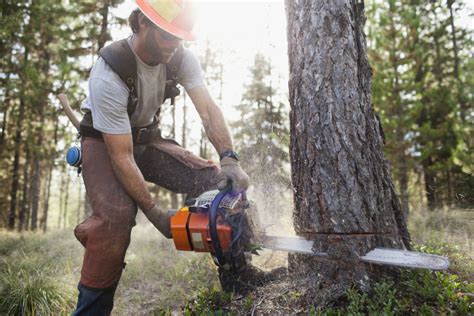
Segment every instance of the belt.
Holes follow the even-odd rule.
[[[146,144],[150,142],[157,137],[161,137],[161,130],[158,128],[157,123],[154,123],[146,127],[132,128],[132,137],[134,144]],[[92,127],[83,125],[81,123],[80,128],[80,132],[81,136],[86,137],[90,137],[94,138],[103,139],[102,133]]]

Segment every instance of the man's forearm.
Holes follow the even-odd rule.
[[[193,89],[188,92],[200,116],[207,136],[219,154],[227,150],[233,150],[233,141],[229,129],[219,106],[215,103],[206,87],[202,86]]]
[[[154,205],[154,204],[149,191],[146,183],[141,172],[135,162],[133,157],[125,157],[121,158],[117,158],[112,160],[112,164],[114,172],[120,182],[123,186],[125,190],[143,211],[147,211],[151,209]]]
[[[209,120],[206,122],[204,122],[204,126],[206,134],[210,141],[218,152],[220,154],[227,150],[233,150],[233,141],[228,127],[222,113],[221,109],[216,105],[212,108],[212,118],[209,114]]]

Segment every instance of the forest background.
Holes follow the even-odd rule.
[[[474,65],[472,35],[472,9],[467,2],[450,0],[444,1],[391,0],[366,2],[366,35],[373,75],[372,101],[385,133],[385,154],[390,163],[393,178],[411,229],[425,225],[442,234],[437,237],[461,246],[464,253],[472,256],[474,185],[473,122]],[[66,91],[76,112],[87,95],[87,77],[101,47],[110,42],[131,35],[125,20],[134,5],[129,1],[65,1],[43,0],[17,1],[2,0],[0,60],[0,227],[6,231],[4,241],[14,234],[30,231],[56,233],[69,232],[90,213],[81,178],[65,161],[65,152],[76,140],[76,133],[60,108],[56,95]],[[292,194],[288,153],[289,139],[288,68],[284,3],[278,1],[204,2],[200,3],[201,15],[195,28],[201,39],[187,44],[199,57],[207,83],[214,97],[222,107],[228,121],[245,169],[251,178],[250,197],[256,201],[263,221],[272,229],[292,231]],[[195,153],[209,159],[217,160],[216,154],[207,139],[189,99],[183,93],[174,107],[163,105],[162,126],[165,135],[175,139]],[[183,197],[155,187],[151,187],[156,199],[166,208],[177,208],[182,202]],[[420,229],[414,237],[427,238],[430,230]]]

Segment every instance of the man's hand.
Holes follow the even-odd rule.
[[[217,185],[220,190],[226,187],[230,183],[234,192],[241,192],[247,189],[249,185],[249,177],[243,170],[240,166],[237,160],[229,157],[224,157],[221,161],[220,166],[221,164],[221,178]]]
[[[159,209],[156,205],[153,208],[147,211],[143,211],[143,212],[147,218],[165,237],[169,239],[172,238],[171,232],[170,229],[170,220],[167,212],[163,210]]]

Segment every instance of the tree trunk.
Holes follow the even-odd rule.
[[[23,172],[23,188],[22,201],[20,206],[19,219],[18,231],[20,232],[24,229],[28,229],[28,221],[26,221],[27,216],[26,215],[29,211],[29,205],[30,207],[29,198],[29,185],[30,154],[30,150],[29,146],[26,146],[25,161]]]
[[[64,196],[65,174],[65,167],[63,164],[63,166],[61,169],[61,176],[59,194],[59,205],[58,220],[58,224],[57,229],[61,228],[61,221],[63,213],[64,202]]]
[[[400,157],[401,159],[398,164],[399,170],[399,188],[401,203],[401,208],[405,218],[407,219],[409,214],[409,204],[408,181],[408,175],[407,160],[408,158],[403,154],[404,155]]]
[[[43,213],[42,218],[40,222],[40,225],[43,230],[44,233],[48,232],[47,231],[48,214],[49,208],[49,202],[51,189],[52,179],[52,175],[54,163],[50,161],[49,168],[49,169],[47,173],[47,177],[45,185],[45,193],[43,205]]]
[[[10,107],[11,101],[11,90],[8,83],[9,83],[11,73],[7,73],[5,81],[4,94],[2,112],[2,121],[0,137],[0,156],[1,158],[3,152],[5,149],[5,141],[6,131],[8,119],[8,112]]]
[[[457,96],[460,107],[462,121],[465,122],[467,115],[469,111],[469,105],[466,101],[464,97],[464,85],[460,77],[459,72],[459,65],[460,61],[458,51],[459,53],[459,48],[457,42],[456,30],[454,22],[453,6],[454,0],[447,0],[447,5],[449,9],[449,20],[451,28],[451,39],[453,47],[454,60],[454,64],[453,69],[454,76],[457,82]]]
[[[208,149],[207,142],[208,144],[207,135],[205,131],[204,128],[201,128],[200,148],[200,156],[203,158],[208,159],[209,157],[208,153]]]
[[[108,18],[110,3],[109,5],[109,0],[105,0],[107,1],[103,1],[103,6],[100,10],[100,13],[102,17],[101,28],[101,29],[98,40],[98,50],[96,51],[100,51],[100,49],[104,47],[105,43],[110,39],[110,36],[108,32]]]
[[[53,150],[49,158],[50,160],[48,165],[49,169],[47,175],[46,188],[46,192],[44,200],[43,211],[43,217],[41,221],[42,228],[44,233],[48,232],[47,231],[48,220],[49,204],[52,180],[52,175],[54,167],[54,162],[56,157],[55,150],[57,146],[58,138],[59,120],[59,116],[56,112],[55,117],[54,140],[54,145]]]
[[[65,188],[64,207],[63,226],[63,228],[66,228],[68,223],[68,217],[67,219],[68,214],[69,196],[70,175],[66,170],[66,184]]]
[[[185,149],[186,148],[187,142],[187,111],[186,96],[186,92],[184,92],[183,95],[183,116],[182,135],[182,145]]]
[[[306,287],[305,298],[317,298],[320,303],[336,300],[353,284],[364,290],[370,289],[371,281],[376,278],[371,267],[360,262],[357,258],[376,246],[402,248],[409,246],[409,235],[399,201],[396,195],[382,148],[383,144],[378,122],[371,106],[371,69],[367,60],[363,27],[364,21],[363,4],[352,0],[330,1],[300,1],[286,0],[287,11],[290,73],[290,113],[291,141],[290,148],[294,194],[294,225],[296,233],[315,241],[315,250],[328,253],[331,259],[324,261],[302,255],[290,255],[289,268],[291,273],[311,274],[318,285]]]
[[[446,196],[445,200],[448,207],[451,208],[453,207],[453,203],[454,201],[453,196],[454,188],[453,190],[452,171],[451,173],[452,168],[451,164],[449,164],[449,168],[446,171]]]
[[[424,176],[425,188],[425,193],[427,200],[428,211],[433,211],[437,209],[440,205],[438,196],[437,187],[436,175],[433,170],[433,163],[431,157],[429,157],[422,162]]]
[[[19,164],[21,147],[23,142],[21,133],[23,128],[23,124],[25,108],[25,97],[23,91],[20,96],[20,107],[19,112],[16,124],[15,147],[14,160],[13,164],[12,175],[12,182],[10,194],[10,206],[8,218],[8,229],[13,230],[15,226],[17,203],[17,195],[19,183]],[[27,62],[28,54],[28,50],[25,53],[25,63]]]
[[[37,224],[39,204],[41,185],[41,179],[40,172],[41,172],[39,159],[40,155],[39,156],[37,152],[34,156],[33,165],[32,185],[32,194],[31,199],[32,203],[31,212],[31,230],[35,231],[37,228]],[[42,150],[38,148],[37,150]]]

